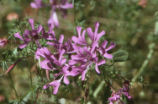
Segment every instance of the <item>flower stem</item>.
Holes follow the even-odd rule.
[[[133,77],[132,82],[134,82],[138,79],[141,74],[142,76],[142,74],[145,70],[147,65],[148,65],[149,62],[152,57],[154,51],[155,43],[151,43],[149,46],[149,51],[147,55],[147,57],[144,61],[137,74]]]
[[[94,92],[93,95],[94,98],[96,98],[103,87],[105,83],[105,81],[102,81],[98,86]]]
[[[9,73],[9,77],[11,82],[11,85],[13,89],[15,92],[16,97],[19,98],[18,94],[15,87],[14,82],[12,78],[11,73]]]

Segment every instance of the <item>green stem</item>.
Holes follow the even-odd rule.
[[[94,92],[93,95],[94,98],[96,98],[103,87],[105,83],[105,81],[102,81],[98,86]]]
[[[30,74],[30,83],[32,89],[32,77],[31,70],[29,70]]]
[[[148,52],[146,60],[145,59],[137,74],[133,77],[132,82],[134,82],[138,79],[141,74],[142,76],[142,74],[145,70],[147,65],[148,65],[149,62],[152,57],[154,51],[155,43],[151,43],[149,46],[149,52]]]
[[[11,81],[11,85],[13,89],[15,92],[17,98],[19,98],[18,94],[15,87],[14,82],[12,78],[11,73],[9,73],[9,77]]]

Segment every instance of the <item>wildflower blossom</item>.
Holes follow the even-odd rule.
[[[129,94],[129,82],[125,82],[123,86],[123,88],[121,88],[118,92],[114,92],[113,90],[112,96],[107,100],[109,100],[109,104],[113,104],[117,102],[117,103],[121,102],[121,98],[123,95],[127,97],[129,99],[131,99],[131,96]]]
[[[34,20],[33,19],[29,19],[29,23],[31,27],[32,30],[30,30],[26,29],[23,34],[23,36],[20,35],[20,33],[16,33],[15,32],[14,37],[19,38],[22,42],[23,40],[23,44],[22,44],[18,47],[22,49],[24,48],[31,42],[33,42],[31,41],[35,42],[38,47],[41,47],[39,43],[39,39],[41,39],[41,36],[39,35],[43,28],[40,24],[37,29],[35,29],[34,24]]]
[[[44,6],[44,2],[43,4],[42,0],[33,0],[35,1],[30,4],[32,8],[42,8]]]
[[[35,56],[36,56],[36,59],[40,59],[38,58],[43,57],[44,59],[44,60],[40,62],[40,67],[47,70],[52,71],[59,71],[56,73],[54,73],[54,78],[55,80],[48,84],[44,85],[44,89],[48,88],[50,86],[54,86],[54,90],[53,94],[56,94],[60,85],[60,83],[62,80],[63,78],[63,82],[68,85],[69,83],[68,76],[76,76],[76,72],[71,70],[70,72],[69,68],[70,70],[70,66],[67,64],[66,63],[66,58],[63,56],[65,52],[65,50],[60,50],[60,52],[58,53],[53,54],[46,48],[42,48],[38,49]],[[60,80],[58,80],[58,77],[60,77]]]
[[[95,25],[95,29],[94,33],[90,27],[85,30],[83,30],[83,32],[81,27],[77,27],[77,29],[78,37],[74,36],[72,38],[73,43],[74,41],[73,47],[76,53],[76,54],[71,56],[71,59],[69,63],[73,65],[80,63],[80,65],[84,65],[85,66],[82,72],[82,80],[86,79],[85,78],[85,75],[88,70],[89,66],[92,66],[90,65],[95,64],[95,69],[97,73],[101,73],[100,72],[98,67],[106,63],[105,59],[102,59],[98,57],[103,55],[103,56],[108,59],[112,59],[112,55],[107,53],[110,50],[115,47],[115,44],[111,44],[108,48],[106,48],[107,44],[107,41],[105,41],[100,45],[99,41],[102,36],[105,35],[105,31],[100,31],[102,32],[98,33],[99,25],[98,21]],[[90,41],[89,43],[85,36],[86,32],[87,32],[88,36],[88,38]]]
[[[51,82],[50,83],[43,86],[43,89],[47,89],[48,87],[53,86],[54,87],[53,94],[57,94],[60,84],[62,78],[58,79],[60,80],[56,80]]]
[[[18,47],[22,49],[24,48],[31,42],[35,42],[35,43],[39,49],[41,46],[39,40],[42,39],[50,40],[54,40],[55,38],[54,39],[55,35],[54,32],[50,26],[49,27],[49,31],[47,32],[46,33],[44,29],[41,24],[40,26],[39,24],[38,28],[35,28],[34,24],[34,20],[33,19],[29,19],[29,23],[31,27],[31,30],[26,29],[21,37],[20,33],[15,33],[14,36],[15,37],[21,40],[22,42],[23,40],[23,44],[22,44]]]
[[[105,34],[104,30],[99,33],[98,34],[99,23],[96,23],[94,33],[90,27],[85,30],[83,30],[83,32],[81,27],[77,27],[77,29],[78,37],[73,35],[72,40],[69,39],[68,41],[64,42],[64,35],[60,35],[59,40],[57,40],[54,33],[52,31],[52,38],[48,40],[47,44],[53,47],[53,52],[50,52],[47,47],[38,48],[35,54],[35,58],[38,60],[42,58],[43,58],[40,62],[40,67],[46,70],[54,72],[53,73],[54,78],[53,81],[45,85],[44,85],[43,89],[46,89],[51,86],[54,88],[53,94],[56,94],[58,91],[58,89],[60,86],[62,80],[67,86],[70,83],[68,78],[69,76],[74,77],[80,75],[82,80],[86,80],[85,79],[86,74],[93,64],[95,65],[95,69],[97,73],[100,73],[99,68],[99,66],[105,64],[106,62],[107,61],[103,58],[111,59],[112,55],[108,53],[108,51],[114,48],[115,44],[113,43],[109,46],[107,47],[108,42],[106,40],[102,43],[100,43],[100,38]],[[88,42],[86,36],[86,32],[88,35],[88,39],[92,40]]]
[[[47,44],[53,46],[59,53],[63,48],[64,35],[62,35],[64,34],[60,35],[59,40],[56,39],[52,42],[48,41],[50,42],[47,42]]]
[[[48,24],[52,26],[54,29],[54,27],[58,27],[59,25],[59,23],[56,11],[57,9],[61,11],[64,17],[65,15],[66,17],[67,9],[72,8],[73,8],[73,7],[72,3],[69,3],[68,0],[50,0],[49,3],[50,4],[44,4],[46,3],[42,2],[42,0],[33,0],[35,1],[31,3],[31,7],[33,8],[37,8],[48,7],[46,6],[51,7],[51,13],[50,17],[48,21]]]
[[[4,47],[7,43],[9,41],[5,38],[1,38],[0,41],[0,47]]]

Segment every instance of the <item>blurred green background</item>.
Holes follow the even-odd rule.
[[[110,41],[116,42],[117,46],[113,52],[119,50],[126,50],[128,53],[128,60],[123,62],[119,62],[115,63],[115,70],[118,71],[121,76],[131,81],[141,67],[143,63],[147,58],[148,53],[150,50],[149,46],[153,43],[156,44],[153,50],[153,53],[146,67],[144,67],[142,75],[138,79],[130,88],[130,93],[133,98],[133,102],[130,104],[158,104],[158,76],[157,78],[158,70],[158,36],[155,32],[157,29],[155,24],[158,20],[158,0],[73,0],[74,8],[68,11],[67,18],[63,19],[59,11],[58,15],[60,23],[60,28],[55,29],[56,35],[63,33],[66,39],[75,34],[75,26],[79,25],[85,28],[90,26],[94,28],[95,21],[101,22],[100,31],[105,29],[106,33],[105,38]],[[62,86],[57,96],[51,95],[48,96],[44,91],[39,91],[38,98],[37,98],[38,87],[36,90],[36,82],[41,81],[40,76],[38,70],[40,70],[35,63],[34,57],[29,57],[29,58],[18,63],[16,67],[10,74],[6,76],[0,77],[0,104],[12,104],[16,103],[17,97],[20,99],[25,98],[24,104],[56,104],[60,103],[65,104],[80,104],[80,98],[82,98],[85,91],[80,87],[82,82],[77,82],[80,84],[75,84],[76,79],[72,81],[72,85],[68,87]],[[41,24],[47,28],[47,21],[49,17],[50,13],[50,8],[44,8],[36,10],[31,8],[30,5],[31,0],[0,0],[0,38],[7,38],[12,36],[20,21],[26,21],[30,17],[34,18],[36,22]],[[89,74],[89,79],[88,83],[90,84],[89,89],[88,104],[106,104],[107,102],[106,96],[108,96],[108,88],[106,84],[103,87],[97,98],[93,97],[93,93],[101,81],[102,79],[98,76],[99,75]],[[0,48],[1,56],[3,51],[9,49],[13,49],[16,47],[15,40],[10,40],[8,44],[5,48]],[[4,73],[8,66],[14,62],[9,62],[5,60],[1,61],[0,74]],[[115,78],[113,82],[113,86],[117,88],[121,86],[119,79]],[[30,74],[32,78],[34,83],[33,87],[31,87],[29,79],[30,79]],[[36,100],[31,100],[30,95],[34,96]]]

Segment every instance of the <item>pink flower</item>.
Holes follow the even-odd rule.
[[[20,35],[20,33],[18,33],[18,32],[14,34],[14,38],[15,37],[19,39],[23,42],[23,43],[18,47],[22,49],[26,47],[30,42],[34,42],[37,46],[39,49],[41,46],[41,45],[39,41],[41,39],[49,40],[53,40],[55,39],[55,35],[54,32],[53,32],[51,27],[49,25],[49,31],[47,32],[45,32],[44,27],[43,29],[42,25],[39,25],[36,29],[34,25],[34,21],[31,17],[29,20],[30,21],[28,21],[31,27],[31,30],[26,29],[23,34],[24,35]]]
[[[0,47],[4,47],[7,43],[9,41],[5,38],[1,38],[0,41]]]
[[[46,89],[51,86],[54,88],[53,93],[53,94],[57,94],[59,87],[61,83],[61,80],[63,78],[58,79],[60,80],[56,80],[51,82],[50,83],[43,86],[43,89]]]
[[[115,92],[113,91],[112,95],[110,95],[112,96],[108,98],[109,102],[109,104],[114,104],[114,102],[121,102],[121,98],[123,94],[125,96],[129,99],[133,98],[129,95],[129,82],[127,81],[125,82],[124,83],[123,88],[119,89],[119,91]]]
[[[43,28],[40,24],[37,29],[35,29],[34,24],[34,20],[33,19],[29,19],[29,23],[32,29],[33,30],[28,30],[26,29],[23,34],[23,36],[20,35],[20,33],[15,33],[14,36],[15,37],[21,40],[22,42],[23,40],[23,44],[22,44],[18,47],[22,49],[24,48],[31,42],[35,42],[38,47],[42,47],[41,46],[39,42],[39,39],[43,38],[39,35]]]
[[[44,4],[46,3],[42,2],[42,0],[33,0],[35,1],[31,3],[31,7],[34,8],[40,8],[47,7],[51,7],[51,13],[50,17],[48,21],[48,24],[51,25],[52,28],[60,26],[59,25],[58,17],[56,11],[57,9],[61,11],[64,17],[66,16],[67,10],[67,9],[72,8],[73,8],[73,7],[72,3],[69,3],[68,0],[50,0],[49,3],[50,4]]]
[[[95,25],[95,29],[94,33],[90,27],[85,30],[82,31],[82,28],[80,27],[75,28],[77,29],[78,36],[73,36],[72,39],[73,43],[72,45],[74,49],[75,54],[71,56],[71,60],[68,62],[72,65],[79,64],[85,66],[81,69],[82,75],[82,80],[86,79],[85,78],[85,74],[87,73],[89,67],[93,64],[95,64],[95,69],[98,74],[100,73],[99,68],[99,66],[105,64],[107,60],[99,58],[99,56],[103,56],[108,59],[112,59],[112,55],[107,52],[115,47],[115,45],[113,42],[108,48],[107,45],[108,41],[104,41],[104,42],[100,44],[100,39],[104,34],[105,36],[105,31],[98,32],[99,27],[99,23],[97,22]],[[88,39],[86,39],[86,31],[88,35]],[[90,42],[88,40],[89,38]]]
[[[86,74],[93,64],[94,66],[95,64],[95,69],[98,74],[100,73],[99,66],[100,66],[106,63],[106,59],[112,59],[112,56],[108,51],[114,48],[115,44],[113,43],[109,46],[107,47],[108,42],[106,40],[102,43],[100,43],[100,39],[105,33],[106,32],[102,31],[98,33],[99,23],[96,23],[94,33],[90,27],[85,30],[83,30],[83,32],[81,27],[77,27],[77,30],[78,36],[74,36],[70,39],[73,39],[66,42],[64,42],[64,35],[60,35],[59,40],[56,39],[54,32],[50,32],[52,33],[52,38],[46,43],[49,45],[53,47],[53,52],[50,52],[47,47],[39,48],[38,48],[36,52],[35,57],[37,60],[41,59],[40,62],[40,67],[46,70],[52,71],[53,72],[54,80],[48,84],[44,85],[44,89],[48,88],[48,87],[52,86],[54,89],[53,93],[56,94],[58,91],[58,89],[60,86],[62,80],[67,86],[70,83],[69,78],[70,76],[73,77],[80,75],[82,80],[85,80]],[[88,37],[91,41],[92,42],[87,41],[86,34],[87,31]],[[114,96],[114,97],[110,99],[115,99],[119,96]]]

